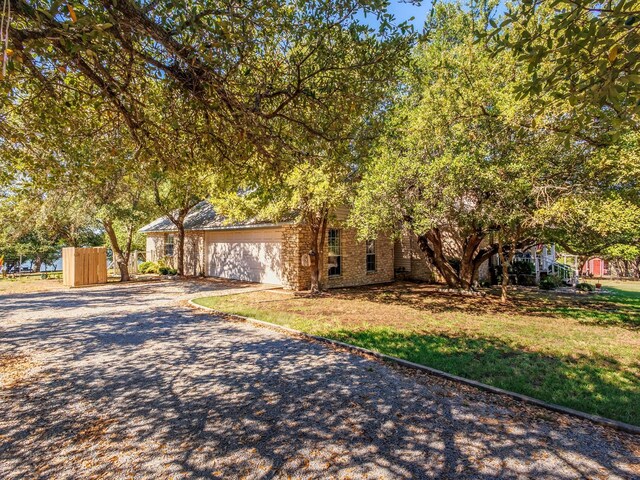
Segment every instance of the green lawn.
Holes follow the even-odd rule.
[[[570,295],[526,289],[515,292],[511,304],[503,307],[494,297],[466,297],[444,294],[432,286],[405,283],[391,286],[336,290],[321,298],[310,298],[286,293],[265,291],[246,294],[198,299],[197,303],[228,313],[247,316],[353,344],[558,404],[634,424],[640,426],[640,283],[610,282],[604,284],[609,293],[593,295]]]

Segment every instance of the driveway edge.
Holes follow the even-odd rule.
[[[522,394],[506,390],[463,377],[458,376],[430,367],[367,349],[328,338],[310,334],[287,327],[249,317],[234,314],[230,314],[197,304],[193,299],[188,301],[189,305],[195,308],[216,314],[230,316],[261,327],[266,327],[304,338],[343,348],[353,352],[368,355],[384,361],[417,370],[455,382],[471,386],[484,391],[505,396],[552,411],[572,416],[604,426],[640,436],[640,427],[604,417],[583,412],[559,405],[547,402]]]

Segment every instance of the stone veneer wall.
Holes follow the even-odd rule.
[[[308,229],[297,225],[291,225],[283,227],[282,242],[282,282],[285,287],[294,290],[304,290],[310,288],[310,267],[302,267],[301,260],[302,255],[309,252],[310,248],[310,239]]]
[[[380,235],[376,241],[376,272],[366,272],[366,253],[365,242],[357,241],[355,229],[341,228],[342,275],[334,277],[328,277],[328,246],[325,241],[325,248],[322,256],[321,281],[326,288],[332,288],[363,285],[390,282],[394,280],[394,248],[392,239],[386,235]],[[301,262],[302,255],[310,251],[311,244],[310,235],[307,228],[302,226],[292,226],[284,228],[282,254],[283,274],[283,284],[287,287],[294,290],[307,290],[310,286],[310,267],[302,267]]]

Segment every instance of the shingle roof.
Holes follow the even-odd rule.
[[[242,222],[230,223],[226,223],[226,219],[221,215],[216,214],[214,208],[209,202],[203,201],[196,205],[187,216],[184,223],[186,231],[217,230],[222,230],[252,228],[261,228],[293,223],[291,221],[279,222],[280,223],[252,219]],[[170,221],[168,217],[164,216],[142,227],[139,231],[143,233],[178,231],[176,226]]]

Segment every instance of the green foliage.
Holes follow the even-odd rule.
[[[432,250],[445,249],[443,257],[465,259],[465,271],[472,272],[488,257],[488,249],[496,252],[498,240],[505,246],[519,245],[536,233],[535,213],[542,189],[563,180],[558,174],[571,162],[577,162],[573,146],[564,146],[564,139],[551,130],[542,119],[532,118],[529,100],[518,97],[516,88],[527,74],[507,51],[492,58],[484,45],[473,43],[470,25],[486,23],[486,17],[454,3],[436,5],[429,35],[414,49],[414,67],[406,73],[406,95],[398,98],[388,117],[385,130],[366,170],[355,203],[352,222],[360,231],[361,237],[370,237],[380,231],[405,228],[419,236],[425,236]],[[446,262],[434,260],[436,267],[449,283]],[[490,240],[488,248],[480,248],[478,240]]]
[[[628,261],[634,261],[640,257],[640,245],[634,245],[616,244],[609,247],[604,251],[605,256],[610,259],[618,259]]]
[[[576,290],[580,291],[591,292],[595,291],[595,286],[589,283],[583,282],[582,283],[578,283],[576,286]]]
[[[540,280],[539,285],[540,290],[554,290],[559,287],[563,285],[562,279],[555,275],[548,275]]]
[[[640,112],[640,56],[637,51],[640,40],[640,13],[635,0],[618,0],[612,3],[605,3],[592,0],[535,0],[513,2],[501,22],[494,22],[488,38],[497,38],[498,44],[497,53],[507,49],[516,53],[517,60],[528,68],[529,78],[518,87],[519,92],[537,97],[543,92],[551,92],[551,96],[541,98],[540,109],[547,108],[551,99],[568,99],[571,104],[576,106],[578,124],[583,127],[592,123],[593,116],[600,116],[600,122],[610,120],[614,128],[635,123]],[[488,31],[479,31],[480,37],[485,37]]]
[[[572,185],[570,189],[559,188],[536,213],[537,220],[541,225],[547,238],[559,244],[570,253],[586,258],[595,255],[606,255],[611,248],[620,253],[626,248],[629,254],[640,238],[640,158],[640,133],[633,131],[623,131],[614,143],[591,152],[575,173],[567,178],[567,184]]]
[[[269,0],[256,4],[250,2],[231,5],[223,1],[199,2],[162,0],[151,4],[135,1],[111,2],[108,9],[99,1],[91,0],[75,6],[77,18],[70,18],[67,5],[54,0],[44,0],[35,7],[24,1],[15,2],[9,44],[16,55],[10,59],[8,76],[2,84],[6,91],[17,96],[26,92],[48,96],[49,101],[72,112],[78,104],[58,95],[68,90],[88,92],[91,103],[105,102],[109,107],[109,118],[127,126],[138,143],[155,143],[154,152],[173,147],[166,139],[157,135],[155,129],[180,128],[195,143],[207,143],[224,164],[243,164],[267,170],[280,165],[280,153],[297,149],[297,136],[310,134],[318,138],[340,138],[344,114],[365,100],[370,86],[386,82],[385,70],[378,65],[396,62],[413,36],[407,24],[398,25],[386,10],[388,2],[379,0],[361,0],[302,2],[284,2]],[[167,99],[165,113],[173,107],[189,120],[190,129],[170,115],[157,115],[157,108],[146,97],[158,84]],[[380,27],[372,28],[362,18],[377,20]],[[330,104],[344,105],[344,109],[326,108]]]
[[[162,275],[175,275],[178,273],[176,269],[168,266],[159,266],[158,269],[158,273]]]
[[[535,274],[535,264],[531,262],[524,260],[520,261],[512,261],[509,267],[509,273],[516,275],[531,275]]]
[[[143,274],[155,274],[159,273],[159,268],[160,268],[157,262],[153,262],[147,261],[148,262],[143,262],[138,265],[138,271]]]

